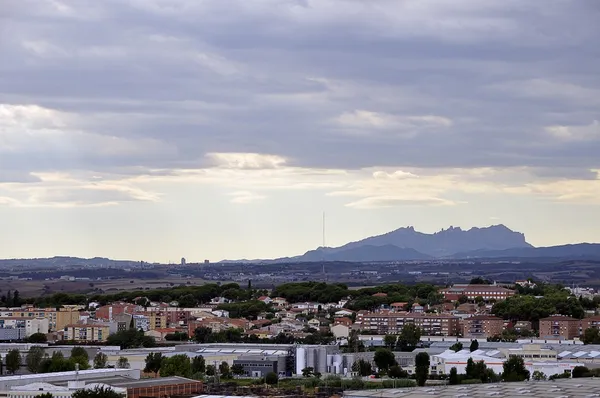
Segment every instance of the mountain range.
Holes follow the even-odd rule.
[[[534,247],[526,241],[524,234],[512,230],[503,225],[493,225],[481,228],[475,227],[465,230],[458,227],[452,227],[430,234],[419,232],[412,227],[405,227],[380,235],[370,237],[338,247],[320,247],[298,256],[267,260],[253,260],[252,262],[267,262],[272,263],[291,262],[346,261],[357,262],[396,261],[438,259],[499,258],[539,257],[562,258],[600,258],[600,244],[591,244],[587,243],[548,247]]]

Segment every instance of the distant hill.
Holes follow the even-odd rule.
[[[402,248],[392,245],[377,246],[371,245],[366,245],[338,251],[330,251],[326,248],[320,248],[310,251],[295,259],[301,261],[341,261],[358,262],[381,261],[420,260],[432,259],[431,256],[421,253],[411,248]]]
[[[277,263],[293,261],[302,262],[327,261],[352,261],[356,262],[422,260],[452,256],[457,253],[470,253],[478,251],[493,251],[511,249],[528,249],[533,248],[525,239],[524,234],[512,231],[502,224],[481,228],[473,228],[466,230],[456,227],[451,227],[432,234],[418,232],[412,227],[400,228],[385,234],[370,237],[335,248],[320,248],[309,251],[300,256],[281,258],[273,260],[251,260],[255,262]]]
[[[514,248],[502,250],[480,250],[469,252],[458,253],[450,257],[457,259],[478,258],[554,258],[575,259],[579,258],[592,259],[600,259],[600,244],[584,243],[546,247]]]
[[[468,230],[463,230],[458,227],[451,227],[432,234],[428,234],[416,231],[413,227],[401,228],[385,234],[371,237],[355,242],[330,250],[337,251],[368,245],[378,246],[393,245],[402,248],[411,248],[421,253],[434,257],[441,257],[463,252],[479,250],[501,250],[515,248],[529,248],[534,247],[526,242],[524,234],[513,231],[503,225],[496,225],[479,229],[475,227]]]

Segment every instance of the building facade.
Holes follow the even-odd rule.
[[[65,326],[65,339],[68,340],[78,342],[105,342],[110,334],[110,329],[109,325],[99,324],[73,324]]]
[[[499,301],[504,300],[515,295],[515,291],[504,287],[495,285],[456,284],[451,287],[440,290],[440,292],[446,300],[457,301],[461,296],[465,296],[470,300],[474,300],[478,297],[481,297],[485,300],[494,300]]]
[[[486,338],[502,334],[504,327],[504,323],[503,319],[498,317],[485,315],[479,315],[464,319],[463,324],[463,337],[472,338]]]
[[[451,315],[446,315],[424,314],[420,313],[414,314],[408,314],[388,312],[375,312],[359,311],[355,323],[361,330],[375,332],[379,334],[396,334],[401,332],[405,325],[413,324],[422,330],[423,335],[456,336],[460,333],[459,323],[459,318]]]
[[[540,319],[539,324],[539,336],[543,339],[551,339],[568,340],[580,336],[580,320],[571,317],[558,315],[554,315],[546,318]]]

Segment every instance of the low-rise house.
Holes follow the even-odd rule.
[[[354,315],[355,313],[354,311],[346,309],[340,309],[334,313],[334,317],[350,317]]]
[[[288,304],[287,300],[285,298],[279,297],[277,297],[272,300],[272,304],[277,306],[280,307],[286,307]]]
[[[340,324],[342,323],[334,325],[331,329],[331,333],[335,336],[335,338],[339,340],[342,339],[347,339],[349,336],[350,331],[350,327],[348,325],[342,324]]]
[[[181,330],[177,328],[158,328],[160,329],[149,330],[144,333],[147,336],[153,337],[156,342],[162,342],[166,341],[166,336],[170,334],[173,334]]]
[[[408,306],[408,302],[395,302],[390,304],[390,309],[393,311],[397,312],[401,312],[406,311]]]

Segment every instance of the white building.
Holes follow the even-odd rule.
[[[41,333],[45,334],[49,333],[49,319],[45,318],[35,318],[33,319],[27,319],[25,324],[26,336],[28,337],[36,333]]]
[[[71,398],[74,393],[79,390],[86,389],[92,390],[96,388],[102,388],[109,389],[126,396],[127,392],[127,388],[114,387],[109,385],[96,383],[88,384],[86,386],[85,381],[69,381],[67,386],[57,386],[49,383],[41,382],[36,382],[20,386],[11,387],[10,390],[6,391],[0,392],[3,396],[10,398],[33,398],[46,393],[51,393],[54,398]]]
[[[331,331],[334,336],[339,340],[340,339],[347,339],[349,336],[350,329],[347,325],[339,324],[332,327],[331,326]]]
[[[90,370],[48,373],[46,374],[34,374],[20,375],[0,377],[0,395],[12,390],[12,387],[21,387],[35,383],[61,383],[77,380],[84,382],[91,379],[118,377],[124,377],[139,380],[141,375],[140,370],[128,369],[92,369]]]
[[[133,320],[135,329],[137,330],[141,330],[145,332],[149,331],[150,329],[150,321],[148,317],[144,315],[133,315]]]
[[[486,364],[487,368],[491,369],[496,373],[501,374],[503,371],[503,364],[506,359],[492,356],[498,354],[498,351],[492,351],[487,353],[481,350],[477,350],[471,353],[468,349],[457,352],[449,350],[431,356],[431,373],[444,374],[449,374],[452,367],[456,367],[458,374],[465,374],[468,359],[472,358],[474,362],[482,361]],[[531,359],[524,359],[524,363],[526,368],[532,375],[534,371],[541,371],[547,376],[558,374],[562,374],[566,371],[570,371],[577,366],[582,366],[577,362],[535,361]]]

